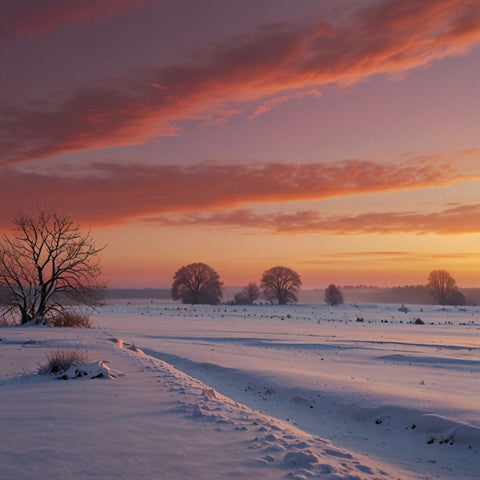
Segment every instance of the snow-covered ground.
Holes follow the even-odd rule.
[[[399,311],[400,305],[359,305],[331,308],[324,305],[272,306],[187,306],[145,301],[120,301],[102,308],[95,318],[95,329],[0,328],[0,479],[97,479],[299,479],[318,478],[330,480],[379,479],[479,479],[480,471],[480,308],[408,306],[408,311]],[[49,352],[70,347],[87,351],[90,361],[101,360],[114,370],[124,373],[111,378],[62,380],[35,374]]]

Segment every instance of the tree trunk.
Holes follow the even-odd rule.
[[[21,308],[21,325],[23,325],[29,323],[30,323],[31,319],[27,312],[24,308]]]

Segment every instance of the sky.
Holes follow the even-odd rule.
[[[67,212],[105,248],[101,256],[105,280],[110,287],[169,287],[176,269],[191,262],[206,262],[218,272],[226,285],[238,286],[259,281],[264,270],[280,264],[297,270],[306,288],[324,288],[329,284],[390,286],[425,283],[431,269],[447,269],[462,287],[480,286],[480,0],[336,0],[174,0],[2,0],[0,8],[0,231],[7,234],[16,211],[47,207]]]

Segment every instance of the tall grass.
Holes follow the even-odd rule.
[[[77,349],[57,349],[47,354],[47,363],[39,368],[38,373],[44,375],[61,373],[67,371],[74,362],[83,363],[88,363],[88,355],[86,351]]]
[[[48,321],[48,326],[54,327],[69,328],[92,328],[93,322],[86,314],[79,312],[65,311],[60,312],[56,312]]]

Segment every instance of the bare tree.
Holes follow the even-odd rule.
[[[278,266],[270,269],[264,272],[261,281],[261,288],[266,299],[271,302],[277,301],[279,304],[284,305],[288,303],[296,303],[298,300],[298,293],[302,284],[301,278],[298,273],[286,267]]]
[[[440,305],[446,305],[450,296],[453,292],[457,290],[456,282],[449,272],[442,270],[435,270],[430,272],[427,283],[427,286],[431,293],[436,299]]]
[[[330,284],[325,290],[325,302],[329,305],[333,306],[337,306],[343,303],[344,299],[343,300],[343,295],[340,289],[333,284]]]
[[[261,294],[260,288],[255,283],[251,282],[233,297],[236,304],[252,304],[258,299]]]
[[[215,305],[220,303],[222,296],[222,285],[223,285],[217,272],[208,265],[201,263],[194,263],[182,267],[174,274],[171,295],[174,300],[181,299],[183,304],[208,304]]]
[[[21,324],[47,324],[49,315],[67,310],[66,302],[90,306],[97,306],[100,300],[99,291],[105,287],[98,281],[101,271],[97,257],[104,247],[97,247],[90,233],[82,234],[69,215],[52,211],[38,209],[34,214],[20,212],[14,217],[12,235],[2,235],[0,242],[0,284],[4,293],[0,299],[1,313],[4,319],[10,317],[15,323],[19,317]]]

